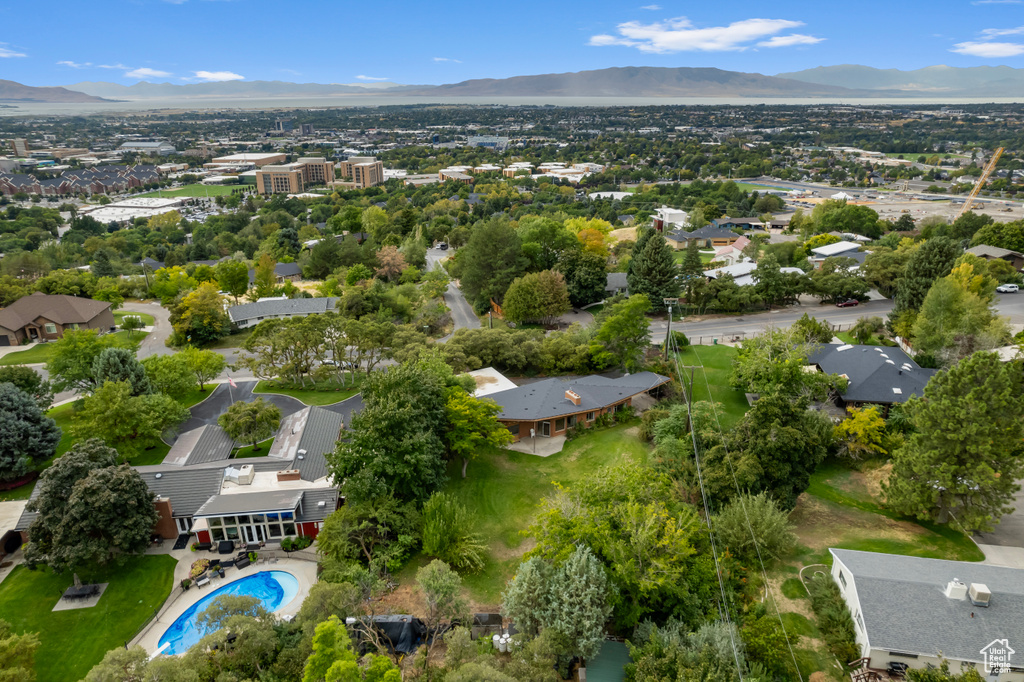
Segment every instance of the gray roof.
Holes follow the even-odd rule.
[[[999,247],[981,244],[970,248],[965,252],[981,257],[999,258],[1014,257],[1024,257],[1024,255],[1019,252]]]
[[[809,355],[808,362],[817,365],[823,372],[847,376],[849,384],[843,397],[846,401],[888,404],[905,402],[913,395],[921,395],[925,386],[936,370],[922,368],[898,347],[889,347],[858,345],[830,345],[820,346]]]
[[[236,322],[261,317],[298,316],[321,313],[334,309],[336,298],[298,298],[282,300],[268,300],[228,307],[228,315],[232,322]]]
[[[235,514],[294,510],[303,496],[303,490],[288,489],[275,491],[264,491],[230,494],[216,494],[209,498],[194,514],[198,517],[219,516]]]
[[[950,561],[849,550],[830,549],[831,554],[848,569],[845,579],[854,581],[870,648],[922,655],[940,655],[952,660],[982,661],[981,650],[996,639],[1005,639],[1020,652],[1024,639],[1024,570],[976,563]],[[946,597],[942,590],[955,578],[966,584],[979,583],[986,585],[992,594],[990,607],[976,607],[968,600],[957,600]]]
[[[299,469],[302,480],[315,481],[328,476],[326,454],[334,451],[339,438],[343,420],[342,415],[320,407],[311,407],[297,449],[307,451],[297,456],[294,462],[294,468]]]
[[[608,273],[606,276],[606,284],[605,291],[612,292],[621,290],[624,291],[628,288],[627,273]]]
[[[665,239],[673,241],[684,241],[690,239],[737,239],[741,236],[731,230],[722,228],[710,224],[691,232],[681,229],[665,234]]]
[[[223,468],[190,468],[152,466],[154,467],[136,467],[149,489],[159,497],[167,497],[171,502],[173,517],[185,517],[193,515],[210,497],[219,493],[223,482]]]
[[[643,372],[614,379],[595,375],[568,381],[553,378],[490,394],[485,397],[494,400],[502,409],[498,419],[530,421],[540,420],[587,411],[599,410],[668,382],[669,378],[649,372]],[[564,395],[567,389],[571,389],[580,396],[581,402],[578,407]]]
[[[163,461],[164,464],[187,466],[229,459],[235,443],[220,426],[213,424],[208,424],[183,434],[176,440]]]
[[[301,510],[296,517],[297,522],[313,522],[322,521],[338,507],[339,491],[335,488],[324,488],[320,489],[305,489],[301,504]],[[321,501],[325,503],[323,507],[318,506]]]

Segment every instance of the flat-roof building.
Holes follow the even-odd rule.
[[[213,164],[224,164],[251,163],[258,167],[273,164],[280,164],[285,162],[287,157],[282,153],[239,153],[217,157],[211,160]]]
[[[332,183],[334,179],[334,164],[323,157],[304,157],[292,163],[280,165],[266,165],[256,170],[256,184],[257,192],[261,194],[298,194],[304,192],[307,185],[322,185]]]
[[[374,157],[364,156],[353,156],[338,164],[338,173],[339,177],[348,179],[336,182],[335,185],[360,189],[364,189],[381,184],[385,181],[383,163]]]

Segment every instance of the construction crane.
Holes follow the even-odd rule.
[[[1004,147],[998,147],[995,151],[992,157],[986,166],[964,204],[954,218],[954,222],[971,209],[975,199],[991,174],[994,170],[999,159],[1004,150]]]

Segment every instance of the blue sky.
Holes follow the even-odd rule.
[[[630,3],[619,0],[487,2],[379,0],[375,2],[289,0],[38,0],[32,2],[0,0],[0,77],[38,86],[102,80],[129,84],[142,80],[179,83],[238,79],[333,83],[388,81],[403,83],[449,83],[469,79],[584,70],[618,66],[708,66],[769,74],[846,62],[902,70],[944,63],[953,66],[1006,65],[1024,68],[1024,0],[865,1],[854,3],[780,1],[769,3],[747,1]]]

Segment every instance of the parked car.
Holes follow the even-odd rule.
[[[436,248],[439,250],[447,250],[448,248],[448,244],[444,242],[440,242],[442,243],[437,244]]]
[[[1000,293],[1017,293],[1019,290],[1019,286],[1016,284],[1002,284],[996,288],[996,291]]]
[[[839,308],[858,306],[860,301],[856,299],[850,299],[836,303],[836,307],[841,307]]]

